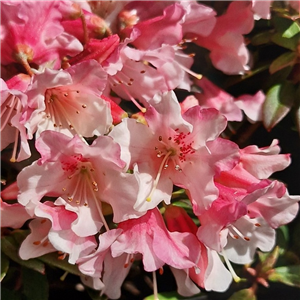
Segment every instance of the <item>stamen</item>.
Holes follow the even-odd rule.
[[[131,262],[132,256],[131,258],[132,254],[127,254],[126,260],[124,266],[124,268],[127,268],[129,266],[129,262]]]
[[[106,230],[109,231],[109,227],[104,217],[101,206],[101,201],[100,204],[95,194],[94,188],[92,184],[88,184],[88,186],[94,199],[93,200],[95,201],[98,212],[101,220]],[[90,176],[90,173],[89,174]]]
[[[189,69],[177,62],[177,63],[180,67],[180,68],[189,74],[200,80],[203,76],[200,74],[196,73]]]
[[[42,245],[44,247],[48,245],[49,244],[48,237],[49,236],[45,236],[42,240],[38,241],[34,241],[33,244],[37,246]]]
[[[235,282],[237,282],[237,283],[241,281],[241,279],[235,272],[231,264],[226,255],[224,250],[222,248],[222,252],[221,252],[224,258],[226,264]]]
[[[124,85],[121,85],[121,87],[124,91],[126,94],[135,105],[142,113],[145,113],[146,112],[146,108],[142,107],[135,99],[136,98],[133,98],[125,88]]]
[[[173,152],[174,151],[169,151],[165,156],[161,163],[160,167],[159,168],[158,173],[154,181],[152,189],[149,195],[146,199],[146,201],[150,202],[151,200],[151,198],[154,192],[157,187],[162,171],[169,157]]]
[[[233,236],[235,237],[233,238],[238,239],[238,237],[240,237],[247,241],[250,241],[250,238],[246,236],[235,227],[236,226],[230,225],[231,229],[235,232],[236,232],[238,236],[236,237],[236,235]]]
[[[154,271],[152,272],[153,276],[153,294],[154,298],[152,299],[156,300],[159,300],[158,295],[157,281],[156,276],[156,272]]]
[[[14,144],[13,151],[12,155],[10,159],[10,162],[16,162],[16,156],[18,143],[19,135],[19,131],[16,127],[15,134],[15,139]]]

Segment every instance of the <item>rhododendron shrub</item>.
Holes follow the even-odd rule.
[[[299,162],[300,102],[299,53],[300,19],[298,6],[292,1],[84,1],[1,1],[1,146],[2,168],[1,214],[2,242],[1,273],[3,299],[23,299],[38,300],[56,297],[58,283],[73,299],[174,299],[202,295],[211,299],[256,299],[264,295],[261,288],[280,282],[292,286],[293,295],[299,294],[300,255],[295,237],[299,228]]]

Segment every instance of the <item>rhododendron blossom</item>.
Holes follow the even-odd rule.
[[[72,298],[115,299],[159,299],[193,297],[205,292],[204,298],[261,299],[268,293],[259,286],[275,288],[277,283],[298,287],[300,269],[294,245],[299,221],[299,186],[295,184],[300,175],[297,166],[299,144],[296,129],[300,132],[299,83],[299,7],[290,1],[205,1],[187,0],[165,1],[70,0],[20,1],[1,1],[1,182],[1,280],[4,298],[37,300],[56,297],[57,287]],[[282,290],[288,300],[290,290]]]
[[[77,218],[72,224],[71,228],[78,235],[83,237],[97,233],[103,225],[107,226],[104,219],[101,207],[101,201],[109,203],[114,208],[114,218],[116,222],[141,215],[132,208],[135,200],[135,195],[138,191],[138,186],[134,175],[123,172],[125,164],[120,158],[120,148],[111,138],[102,136],[98,137],[91,146],[86,145],[78,136],[70,138],[62,134],[51,131],[45,131],[37,141],[36,146],[42,156],[38,162],[34,162],[31,166],[26,167],[18,176],[18,182],[20,193],[18,198],[20,203],[27,206],[31,209],[32,206],[37,205],[43,196],[61,197],[54,202],[58,205],[65,205],[66,209],[77,213]],[[113,188],[117,181],[118,190]],[[52,143],[53,139],[56,141],[55,145]]]
[[[159,104],[153,107],[148,108],[145,116],[148,126],[129,119],[123,121],[118,127],[114,128],[110,134],[122,147],[121,156],[131,168],[136,168],[143,178],[143,194],[139,196],[135,208],[141,212],[154,207],[163,200],[169,205],[173,184],[187,189],[197,215],[208,208],[213,200],[217,197],[217,190],[213,183],[213,177],[217,171],[218,167],[225,170],[234,166],[238,155],[237,149],[234,144],[222,139],[216,139],[226,124],[225,119],[215,110],[201,110],[199,106],[192,108],[181,117],[180,107],[174,94],[169,92],[163,95]],[[221,145],[226,145],[226,152],[219,152]],[[197,179],[201,176],[201,182]]]
[[[36,75],[33,80],[31,88],[27,92],[30,109],[34,111],[26,123],[31,135],[37,131],[37,138],[43,130],[48,130],[59,131],[67,135],[72,136],[76,134],[80,136],[90,137],[96,135],[107,133],[112,123],[112,119],[109,107],[106,101],[101,98],[101,93],[105,87],[107,78],[105,73],[99,65],[95,61],[90,60],[71,67],[64,71],[57,71],[46,69],[43,73]]]

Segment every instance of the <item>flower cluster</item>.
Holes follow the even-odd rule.
[[[266,3],[254,1],[232,1],[221,16],[214,9],[194,1],[87,1],[75,2],[66,1],[1,1],[1,60],[2,64],[1,93],[1,150],[10,151],[10,161],[23,164],[15,183],[2,191],[2,227],[19,228],[27,221],[30,231],[20,246],[19,255],[22,260],[39,257],[47,253],[56,252],[58,257],[78,266],[85,284],[99,290],[113,300],[120,297],[122,284],[134,262],[141,261],[146,272],[162,271],[165,265],[169,266],[175,277],[180,295],[188,296],[196,294],[202,289],[222,292],[227,290],[233,279],[239,281],[230,262],[237,264],[251,264],[257,249],[270,252],[275,244],[275,229],[293,220],[297,214],[300,196],[290,196],[283,182],[269,178],[273,173],[285,169],[291,163],[290,154],[281,154],[277,139],[263,148],[253,145],[241,148],[224,134],[231,121],[239,122],[246,118],[252,123],[261,121],[265,94],[260,90],[251,95],[232,96],[205,77],[190,70],[195,61],[201,59],[188,51],[190,45],[196,45],[209,50],[212,65],[227,75],[243,74],[251,68],[251,57],[243,36],[251,31],[257,18],[269,18],[270,1]],[[190,94],[182,100],[177,94],[178,89]],[[190,214],[182,207],[182,202],[190,208]]]

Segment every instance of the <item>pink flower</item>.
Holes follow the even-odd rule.
[[[201,224],[197,234],[198,237],[206,246],[219,252],[224,250],[228,259],[237,263],[249,263],[253,259],[256,249],[259,248],[263,251],[270,251],[274,245],[275,233],[274,229],[291,221],[295,218],[299,208],[298,204],[300,196],[289,196],[283,183],[266,179],[274,172],[283,169],[289,165],[289,155],[278,154],[280,149],[277,145],[277,141],[274,141],[270,147],[260,148],[252,145],[240,150],[241,156],[240,162],[231,170],[222,172],[215,177],[216,185],[219,190],[219,198],[213,202],[209,210],[203,212],[199,217]]]
[[[117,238],[121,234],[122,230],[120,229],[115,229],[107,231],[99,236],[99,245],[97,249],[90,254],[80,258],[77,262],[79,269],[82,273],[96,280],[101,279],[105,283],[97,288],[102,290],[102,294],[104,293],[112,299],[116,299],[120,297],[120,288],[124,280],[130,269],[129,265],[125,265],[125,262],[127,255],[123,255],[115,259],[111,257],[110,250],[111,245]],[[108,276],[109,280],[106,280]]]
[[[263,92],[259,91],[254,95],[242,95],[236,98],[229,94],[225,91],[218,87],[206,78],[204,77],[201,79],[196,81],[196,84],[201,88],[202,92],[200,93],[195,93],[195,96],[198,101],[199,105],[204,108],[215,108],[226,117],[228,121],[242,121],[243,117],[242,110],[245,113],[249,121],[253,122],[262,121],[262,106],[265,100],[265,96]]]
[[[181,41],[182,37],[182,27],[180,23],[185,13],[185,11],[183,7],[177,3],[175,3],[165,8],[162,15],[137,23],[133,28],[138,30],[140,34],[132,43],[136,48],[143,50],[147,50],[156,49],[160,47],[164,44],[172,45],[177,44]],[[130,29],[124,30],[129,37],[132,29],[131,27]]]
[[[94,236],[79,237],[72,231],[71,226],[77,217],[75,213],[70,211],[66,210],[64,206],[56,206],[51,202],[47,201],[42,204],[38,205],[35,210],[35,215],[41,218],[49,219],[52,225],[48,235],[49,242],[53,245],[55,249],[69,255],[68,262],[73,265],[79,258],[87,255],[93,251],[96,248],[97,244]]]
[[[169,232],[166,228],[162,216],[156,207],[155,209],[150,210],[142,217],[125,221],[118,224],[118,228],[124,230],[112,244],[111,249],[112,257],[117,257],[125,253],[132,255],[138,253],[142,254],[144,269],[149,272],[159,269],[165,264],[172,266],[179,269],[186,268],[190,268],[195,266],[199,258],[200,250],[196,237],[189,233]]]
[[[26,211],[26,208],[22,205],[18,203],[8,204],[10,203],[4,202],[0,197],[0,203],[1,203],[0,207],[1,211],[1,227],[8,227],[15,228],[17,229],[22,227],[25,222],[31,218],[30,214]],[[1,194],[2,196],[2,191]]]
[[[108,231],[101,207],[101,201],[106,202],[112,206],[114,215],[114,221],[117,222],[142,215],[133,209],[138,191],[138,184],[133,174],[124,173],[125,164],[120,158],[120,147],[109,137],[101,136],[96,139],[91,146],[86,145],[78,136],[71,138],[59,133],[51,131],[45,131],[37,141],[36,146],[42,157],[36,162],[22,170],[17,178],[20,191],[18,201],[25,206],[34,208],[44,196],[61,197],[55,201],[55,205],[64,205],[66,209],[77,213],[77,218],[72,224],[71,228],[77,235],[83,237],[96,234],[104,224]]]
[[[84,256],[92,252],[97,246],[94,236],[82,237],[77,236],[71,229],[71,224],[76,218],[76,214],[67,210],[62,206],[56,206],[51,202],[47,201],[39,204],[35,209],[35,219],[31,221],[29,225],[31,232],[22,243],[19,252],[20,257],[24,260],[41,256],[47,253],[59,251],[64,253],[62,258],[67,254],[69,255],[68,262],[71,264],[75,264],[79,257]]]
[[[243,35],[249,33],[252,29],[254,24],[254,20],[251,3],[248,1],[234,1],[230,3],[226,13],[218,17],[217,18],[216,24],[209,36],[204,37],[200,34],[198,34],[195,43],[202,47],[209,49],[211,51],[210,58],[215,67],[227,74],[236,74],[243,73],[249,69],[249,64],[250,56],[245,44]],[[191,36],[192,37],[196,36],[194,32]]]
[[[274,0],[268,0],[262,1],[256,0],[252,0],[252,9],[254,13],[254,17],[257,21],[258,20],[261,18],[266,19],[270,19],[271,15],[270,10],[271,5],[273,1]]]
[[[202,243],[198,241],[201,248],[201,255],[196,268],[192,268],[181,270],[175,268],[171,268],[176,280],[178,288],[178,293],[184,296],[188,297],[198,293],[199,290],[194,283],[208,291],[212,290],[220,292],[225,291],[229,286],[232,280],[232,276],[221,261],[216,251],[214,251],[208,248]],[[184,209],[175,205],[171,205],[166,207],[164,214],[164,218],[166,222],[168,229],[172,232],[176,231],[181,232],[190,232],[196,236],[198,228],[194,222]]]
[[[75,65],[65,70],[61,71],[46,69],[44,73],[39,74],[34,77],[31,88],[27,92],[30,107],[33,111],[26,124],[31,135],[37,131],[37,138],[43,130],[48,130],[58,131],[70,136],[78,135],[88,137],[107,133],[112,124],[112,119],[109,107],[106,102],[101,97],[102,92],[106,85],[107,76],[99,64],[93,60],[89,60]]]
[[[25,239],[22,243],[19,249],[19,255],[21,259],[26,260],[44,255],[45,254],[55,252],[57,251],[49,241],[48,234],[52,226],[51,221],[47,219],[41,218],[35,218],[29,223],[29,227],[31,232]]]
[[[235,165],[238,154],[235,144],[217,137],[227,125],[225,119],[215,109],[202,110],[198,107],[194,107],[181,116],[180,106],[173,92],[163,94],[161,102],[153,107],[149,107],[145,115],[148,127],[131,119],[125,119],[113,129],[110,135],[120,144],[122,149],[121,156],[127,163],[131,169],[135,169],[136,173],[140,175],[143,194],[138,194],[138,200],[134,207],[139,211],[145,211],[154,207],[163,200],[169,205],[173,184],[187,189],[196,214],[200,214],[202,210],[207,209],[218,194],[213,182],[213,176],[222,169],[230,169]]]
[[[210,209],[199,216],[201,225],[197,233],[198,238],[209,248],[220,253],[225,252],[228,259],[236,263],[244,264],[252,262],[257,247],[264,251],[270,251],[273,247],[275,243],[275,230],[268,225],[263,218],[250,218],[247,214],[247,193],[245,196],[233,189],[218,185],[220,195],[218,199],[214,201]],[[259,190],[261,195],[265,190]]]
[[[24,64],[24,62],[33,62],[39,65],[45,64],[50,61],[55,61],[55,66],[59,68],[62,57],[66,55],[74,55],[82,50],[82,46],[78,40],[65,32],[60,22],[63,17],[63,13],[65,13],[66,5],[72,6],[72,1],[20,1],[16,2],[8,1],[1,2],[1,17],[2,21],[1,34],[1,54],[2,64],[6,65],[13,62],[18,62]]]
[[[6,82],[0,78],[1,86],[1,150],[7,147],[10,143],[14,143],[13,151],[11,159],[12,162],[23,160],[31,156],[31,154],[27,140],[28,136],[23,121],[28,113],[27,108],[27,97],[25,92],[30,84],[30,77],[24,74],[20,74],[13,77]],[[21,148],[17,154],[18,144]],[[19,136],[20,138],[20,146],[19,143]]]
[[[252,175],[259,179],[266,179],[270,177],[275,172],[283,170],[291,164],[290,154],[279,154],[281,149],[278,145],[278,140],[273,140],[270,146],[260,148],[254,145],[249,146],[244,148],[240,150],[241,158],[240,162],[244,169]]]

